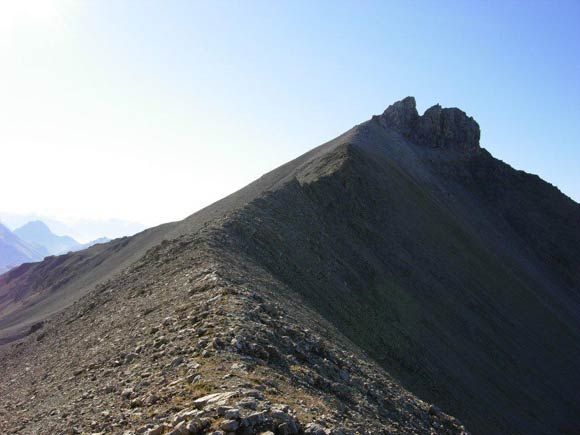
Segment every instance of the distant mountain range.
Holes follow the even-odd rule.
[[[97,244],[102,244],[110,241],[112,240],[106,237],[101,237],[90,242],[82,244],[79,245],[81,246],[77,249],[75,249],[75,251],[85,249]]]
[[[13,231],[29,222],[37,221],[41,221],[47,225],[53,233],[70,236],[81,243],[86,243],[103,236],[113,239],[121,237],[133,235],[144,230],[146,226],[139,223],[118,219],[79,219],[57,218],[47,215],[35,213],[22,214],[6,212],[0,210],[0,222]]]
[[[19,238],[6,227],[0,223],[0,274],[5,272],[25,262],[38,261],[42,260],[46,255],[33,246],[25,242]]]
[[[38,248],[39,251],[44,252],[45,256],[53,254],[56,255],[76,250],[82,245],[70,236],[59,236],[53,233],[46,224],[41,221],[32,221],[17,229],[13,233],[21,239]]]
[[[40,261],[44,258],[51,255],[58,255],[81,250],[99,243],[105,243],[111,240],[103,237],[84,244],[78,242],[70,236],[61,236],[54,234],[51,230],[44,222],[38,220],[27,223],[21,227],[12,231],[4,225],[0,224],[0,274],[5,272],[23,263]]]

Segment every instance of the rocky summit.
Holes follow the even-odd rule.
[[[331,141],[270,172],[243,189],[184,219],[125,238],[17,267],[0,278],[0,434],[318,434],[577,434],[580,424],[580,206],[548,183],[495,159],[479,145],[479,125],[460,110],[434,106],[419,116],[411,96]]]
[[[398,132],[415,143],[433,147],[472,152],[479,149],[480,129],[478,123],[458,108],[443,108],[438,104],[431,107],[421,116],[417,113],[415,98],[408,97],[395,103],[387,108],[382,116],[374,118],[381,124]]]

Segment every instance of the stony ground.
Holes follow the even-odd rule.
[[[0,372],[6,374],[0,382],[0,433],[11,434],[206,434],[332,434],[467,433],[459,421],[408,393],[319,316],[308,310],[296,296],[256,265],[224,248],[228,238],[217,223],[213,228],[160,245],[119,276],[98,287],[90,295],[38,327],[22,342],[0,349]]]

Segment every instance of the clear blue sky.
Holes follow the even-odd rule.
[[[0,23],[0,95],[0,140],[3,156],[13,161],[0,172],[0,184],[12,187],[3,199],[0,211],[82,217],[116,217],[152,224],[179,219],[239,188],[265,172],[384,110],[390,103],[411,94],[416,97],[420,111],[436,103],[460,107],[477,120],[482,128],[482,146],[516,168],[536,173],[579,202],[580,198],[580,1],[287,1],[93,1],[48,0],[21,5],[17,2],[6,3]]]

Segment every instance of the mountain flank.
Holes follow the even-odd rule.
[[[0,429],[9,433],[190,433],[289,434],[464,433],[561,434],[580,431],[580,225],[580,206],[548,183],[497,160],[479,146],[479,125],[461,110],[433,107],[420,116],[411,96],[337,138],[276,169],[245,188],[181,221],[160,226],[126,238],[20,267],[0,277],[0,338],[7,344],[0,348],[0,371],[11,374],[0,381]]]

